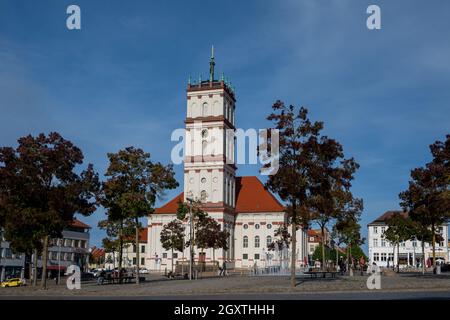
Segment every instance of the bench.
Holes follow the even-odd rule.
[[[317,278],[320,274],[322,278],[326,278],[326,275],[329,274],[330,274],[331,278],[335,278],[337,273],[339,273],[336,271],[308,271],[304,272],[304,274],[308,274],[312,277]]]
[[[167,273],[166,276],[168,279],[173,279],[178,278],[187,279],[188,277],[188,273],[184,273],[184,276],[183,274],[170,271],[170,272]]]
[[[117,284],[126,283],[130,283],[136,279],[136,277],[134,276],[124,276],[120,277],[105,277],[101,283],[102,284],[106,283],[109,284]]]

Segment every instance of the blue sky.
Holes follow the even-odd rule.
[[[169,140],[172,130],[182,127],[185,114],[185,92],[188,75],[207,77],[210,44],[216,47],[216,71],[224,71],[231,79],[237,91],[237,126],[243,128],[265,128],[269,124],[265,119],[273,102],[279,98],[287,103],[309,107],[311,119],[325,121],[324,133],[343,143],[346,155],[355,157],[361,166],[354,183],[354,195],[364,198],[365,208],[362,218],[363,234],[367,233],[366,224],[387,210],[399,208],[398,193],[407,187],[410,169],[421,165],[430,160],[428,145],[449,133],[450,115],[450,19],[450,1],[440,0],[431,2],[402,0],[394,1],[335,0],[287,1],[170,1],[42,0],[38,1],[0,0],[0,146],[15,145],[18,137],[31,133],[57,131],[81,147],[87,162],[93,163],[99,172],[104,172],[107,165],[106,154],[131,145],[142,148],[151,153],[153,159],[168,163],[174,143]],[[81,7],[82,31],[69,31],[66,27],[66,9],[72,3]],[[371,31],[366,28],[366,9],[371,3],[381,6],[382,30]],[[239,166],[238,175],[257,175],[258,165]],[[95,215],[81,219],[94,227],[105,214],[100,209]],[[91,243],[99,246],[103,234],[94,228]],[[176,166],[177,179],[182,184],[182,166]],[[182,187],[167,194],[166,200],[180,191]]]

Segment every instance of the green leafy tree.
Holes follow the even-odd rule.
[[[361,237],[361,233],[360,231],[361,227],[358,222],[362,206],[362,200],[355,200],[352,204],[348,206],[347,210],[346,210],[348,214],[340,217],[336,222],[334,228],[334,232],[336,235],[339,242],[347,245],[347,251],[346,255],[347,259],[347,265],[353,266],[352,248],[360,246],[364,243],[365,239]]]
[[[283,257],[283,251],[286,247],[288,250],[291,242],[291,235],[290,235],[288,226],[284,224],[278,228],[277,229],[274,234],[274,238],[272,242],[268,245],[268,251],[277,251],[279,255],[280,267]]]
[[[152,162],[150,159],[150,154],[145,152],[141,149],[132,147],[128,147],[116,153],[108,153],[109,166],[105,174],[107,181],[103,183],[103,203],[106,208],[116,211],[124,219],[129,219],[134,222],[135,234],[135,239],[134,243],[139,244],[139,233],[142,228],[139,219],[150,214],[154,211],[154,206],[156,199],[164,196],[166,190],[178,187],[172,165],[165,166],[158,162]],[[136,280],[139,285],[139,270],[140,252],[136,249]]]
[[[171,250],[172,256],[172,264],[171,269],[173,273],[173,269],[174,265],[173,261],[173,254],[174,250],[181,252],[185,251],[184,250],[184,246],[185,228],[180,220],[174,220],[163,226],[163,228],[160,234],[160,239],[162,246],[165,250]]]
[[[130,218],[126,219],[119,215],[108,212],[107,215],[107,219],[103,220],[98,223],[98,227],[106,232],[107,237],[102,240],[103,247],[105,248],[105,252],[112,253],[113,255],[113,263],[115,269],[115,260],[116,262],[115,254],[117,251],[118,255],[118,263],[119,273],[122,269],[123,257],[123,249],[125,245],[130,243],[134,245],[134,241],[135,227],[133,222]]]
[[[413,233],[412,226],[410,220],[400,213],[396,213],[387,221],[388,228],[383,235],[385,239],[392,243],[394,252],[395,252],[395,247],[397,247],[397,272],[401,271],[400,270],[399,265],[399,248],[401,243],[408,240],[412,237]]]
[[[417,168],[411,171],[411,178],[408,189],[398,194],[401,200],[400,204],[404,210],[408,212],[411,219],[431,229],[433,257],[433,267],[436,268],[436,246],[437,228],[449,219],[450,213],[450,135],[446,135],[446,142],[436,141],[430,148],[433,159],[423,167]]]
[[[93,213],[96,209],[96,202],[95,197],[99,189],[98,175],[93,171],[93,166],[89,164],[86,170],[80,171],[78,167],[83,163],[83,155],[81,150],[56,132],[52,132],[48,136],[41,134],[35,137],[30,135],[18,139],[18,148],[6,147],[0,148],[0,175],[1,185],[0,189],[5,223],[5,238],[14,242],[13,247],[28,252],[39,247],[37,239],[41,239],[43,258],[42,288],[46,289],[48,250],[50,238],[61,238],[63,229],[71,224],[76,213],[87,216]],[[33,223],[32,229],[28,223]]]
[[[201,249],[202,253],[205,249],[212,248],[213,250],[213,261],[215,261],[215,250],[221,248],[228,251],[228,244],[229,232],[225,230],[221,230],[221,226],[214,218],[207,216],[200,220],[197,225],[195,234],[196,244],[197,248]]]
[[[415,239],[421,242],[421,249],[422,255],[421,260],[422,270],[422,274],[425,274],[425,243],[432,243],[433,237],[432,231],[428,225],[423,225],[425,224],[420,223],[420,221],[415,221],[411,219],[411,239]]]

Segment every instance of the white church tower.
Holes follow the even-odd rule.
[[[215,73],[214,48],[212,48],[210,63],[210,70],[209,79],[205,80],[200,79],[196,82],[189,81],[187,89],[187,114],[185,122],[186,126],[184,180],[184,200],[190,199],[199,200],[203,203],[203,210],[218,221],[223,227],[230,232],[230,243],[232,243],[234,219],[236,187],[236,167],[234,163],[235,149],[234,133],[235,129],[235,106],[236,100],[234,92],[230,84],[223,77],[219,80],[215,79]],[[225,258],[231,259],[233,254],[232,245]]]
[[[158,208],[148,218],[148,252],[146,265],[152,270],[170,270],[172,266],[182,261],[186,262],[189,258],[189,247],[182,252],[171,252],[163,248],[160,241],[161,232],[166,224],[176,219],[179,202],[185,202],[189,199],[201,201],[203,210],[229,232],[228,250],[218,249],[195,250],[195,263],[203,262],[207,264],[213,262],[221,264],[226,261],[228,268],[247,269],[256,265],[261,268],[285,263],[278,255],[268,249],[275,237],[276,230],[287,223],[288,219],[284,205],[277,200],[256,176],[237,176],[235,161],[235,113],[236,95],[230,83],[222,74],[220,79],[215,78],[214,50],[211,51],[209,79],[195,81],[189,80],[186,92],[186,98],[184,180],[183,191],[165,204]],[[303,265],[307,255],[306,232],[298,230],[297,266]],[[189,230],[188,221],[183,221],[185,228]]]

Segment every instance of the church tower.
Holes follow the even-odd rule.
[[[220,80],[215,78],[215,71],[214,48],[212,47],[210,62],[209,79],[203,80],[199,77],[198,81],[193,81],[189,78],[187,90],[187,116],[185,122],[186,129],[185,146],[184,189],[184,197],[202,201],[204,209],[209,214],[214,212],[233,215],[235,206],[236,182],[235,176],[236,168],[234,160],[235,156],[235,141],[234,137],[235,125],[235,106],[236,100],[234,91],[229,81],[222,76]]]

